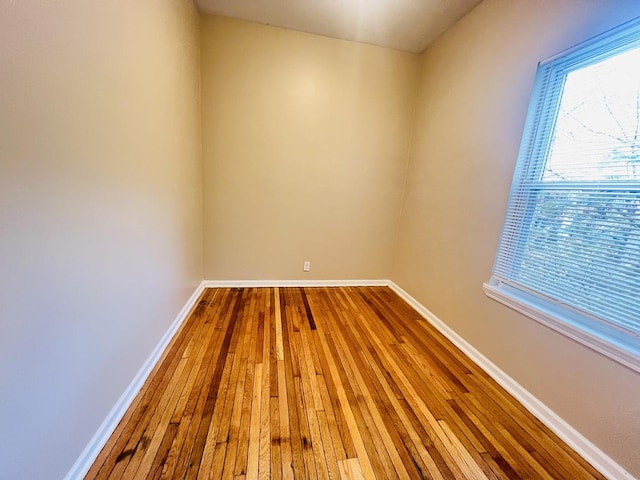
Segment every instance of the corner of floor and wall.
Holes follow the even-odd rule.
[[[66,475],[202,280],[202,220],[200,110],[199,15],[189,2],[146,0],[130,2],[55,2],[37,0],[24,2],[0,1],[0,303],[0,479],[60,479]]]
[[[0,388],[0,478],[81,478],[204,286],[235,284],[390,284],[485,369],[612,479],[640,477],[639,374],[483,296],[482,285],[490,275],[537,62],[639,14],[640,4],[631,0],[509,2],[485,0],[419,55],[198,13],[190,2],[146,0],[62,4],[35,0],[0,3],[0,131],[4,132],[0,154]]]

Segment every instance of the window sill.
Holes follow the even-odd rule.
[[[510,286],[500,283],[496,285],[485,283],[482,288],[488,297],[499,302],[592,349],[635,371],[640,372],[640,338],[622,332],[613,327],[597,322]]]

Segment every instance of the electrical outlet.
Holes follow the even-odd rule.
[[[310,270],[310,261],[305,261],[303,265],[303,271],[305,272],[309,272]]]

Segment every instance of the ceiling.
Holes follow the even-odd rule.
[[[421,52],[442,33],[482,0],[195,0],[199,10],[206,13],[227,16],[289,29],[371,44],[413,52]]]

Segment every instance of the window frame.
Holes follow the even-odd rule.
[[[501,235],[491,279],[482,286],[487,296],[547,326],[640,373],[640,334],[636,334],[583,312],[521,285],[514,286],[495,277],[496,270],[503,238],[506,234],[509,210],[517,199],[522,182],[543,181],[542,174],[553,139],[566,79],[571,72],[591,65],[629,49],[631,44],[640,46],[640,21],[639,17],[549,58],[538,64],[519,152],[515,168]],[[527,241],[521,239],[530,234],[530,229],[523,226],[527,216],[525,210],[534,207],[530,193],[527,198],[520,198],[517,204],[521,212],[517,220],[517,232],[516,249],[524,249]],[[512,253],[508,270],[519,268],[513,260],[517,255]],[[560,94],[552,87],[559,84]],[[545,150],[543,157],[539,155],[541,150]],[[531,166],[535,169],[535,174],[531,174]],[[577,182],[583,185],[589,182]]]

